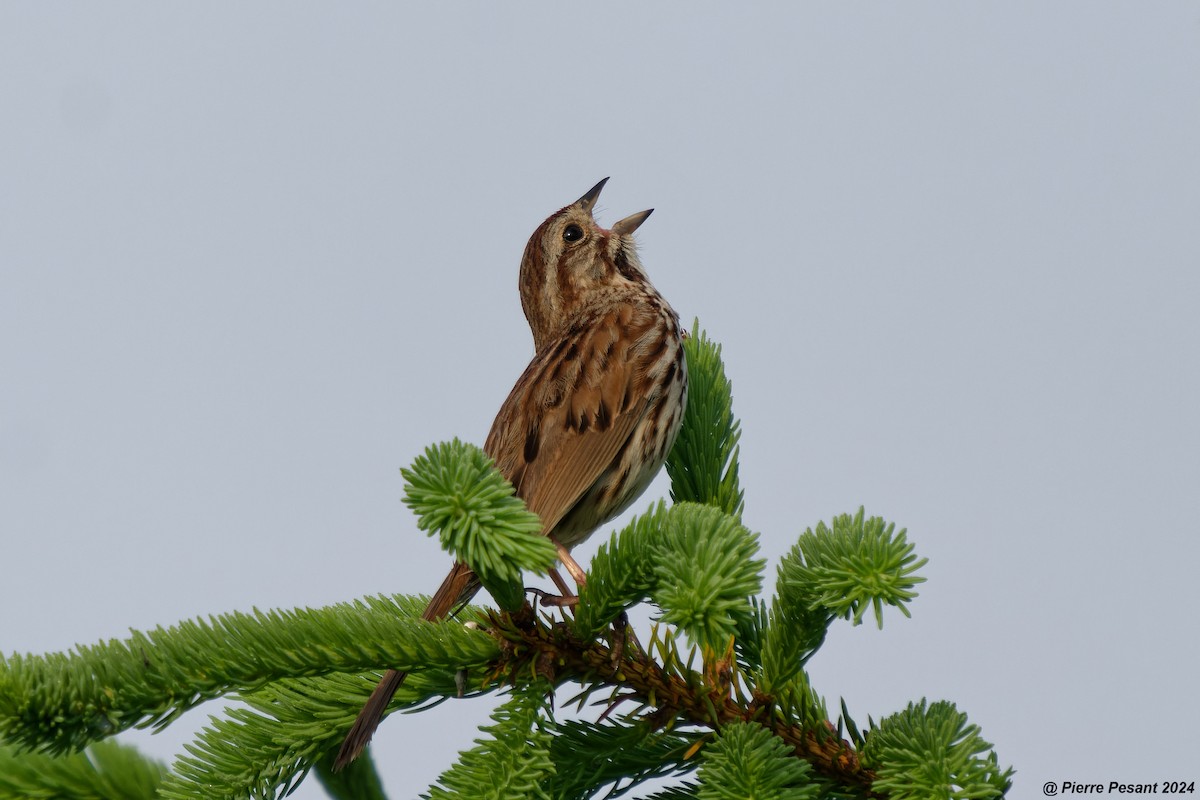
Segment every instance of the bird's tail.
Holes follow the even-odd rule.
[[[383,717],[395,693],[404,682],[407,673],[395,670],[388,670],[370,696],[342,744],[332,768],[335,772],[340,771],[359,756],[366,747]],[[462,562],[456,563],[431,599],[422,615],[423,620],[436,621],[449,616],[470,600],[480,588],[480,582],[474,572]]]

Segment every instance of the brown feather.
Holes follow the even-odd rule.
[[[369,742],[379,722],[384,716],[393,696],[405,680],[407,673],[389,669],[373,691],[343,742],[335,759],[333,769],[338,772],[359,756]],[[478,591],[479,585],[478,578],[472,570],[461,562],[456,562],[424,610],[421,618],[427,621],[437,621],[454,613]]]
[[[657,473],[677,432],[688,393],[678,318],[645,277],[630,235],[650,212],[634,214],[607,231],[596,225],[590,213],[603,181],[578,201],[551,216],[535,231],[524,251],[519,282],[522,306],[533,335],[536,354],[502,405],[483,448],[542,523],[542,531],[567,551],[631,503]],[[344,768],[367,744],[406,674],[392,669],[386,673],[355,722],[335,760],[334,770]],[[479,580],[465,564],[456,563],[422,615],[428,621],[443,619],[478,592]]]
[[[556,357],[564,351],[559,344],[536,356],[503,405],[484,445],[506,477],[521,476],[517,493],[542,520],[544,533],[551,534],[569,548],[580,532],[555,530],[562,519],[603,475],[655,401],[657,396],[635,393],[638,401],[629,403],[631,383],[652,366],[630,348],[627,333],[652,327],[652,322],[633,323],[635,318],[649,315],[624,304],[579,327],[569,339],[568,352],[574,350],[578,355],[569,362]],[[537,379],[558,369],[559,379],[550,383]],[[536,435],[536,445],[531,446],[530,435]]]

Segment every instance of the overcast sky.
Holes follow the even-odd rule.
[[[807,526],[861,506],[904,527],[929,566],[911,621],[891,612],[882,631],[838,625],[810,669],[829,705],[878,719],[921,697],[953,699],[1018,773],[1013,797],[1035,797],[1046,780],[1194,780],[1200,491],[1200,7],[1187,3],[804,4],[446,5],[408,12],[397,5],[10,3],[0,9],[0,653],[49,651],[214,612],[326,604],[380,592],[431,592],[449,561],[400,503],[400,472],[427,444],[457,436],[478,443],[533,350],[515,284],[524,241],[544,218],[611,174],[599,207],[601,223],[654,206],[638,236],[649,275],[686,321],[696,316],[724,349],[742,427],[746,516],[773,565]],[[492,705],[477,699],[387,721],[375,749],[393,797],[414,797],[473,740]],[[168,759],[219,704],[191,714],[164,735],[126,737]],[[615,524],[576,552],[585,561]],[[635,510],[667,491],[660,479]],[[323,797],[314,780],[295,796]]]

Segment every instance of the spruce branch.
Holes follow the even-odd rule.
[[[213,717],[184,755],[178,756],[160,794],[171,800],[212,800],[251,797],[282,797],[292,790],[312,768],[334,796],[370,800],[376,780],[368,757],[355,761],[356,771],[329,773],[329,759],[380,677],[378,671],[358,675],[340,674],[277,681],[252,692],[233,696],[248,706],[227,708],[223,717]],[[458,692],[454,668],[431,668],[412,673],[396,694],[392,709],[411,708],[440,702]],[[495,684],[482,684],[492,690]]]
[[[748,613],[736,617],[735,650],[739,663],[746,672],[754,672],[762,660],[762,649],[763,639],[769,620],[770,607],[767,602],[757,597],[750,597]]]
[[[578,639],[569,623],[552,623],[524,611],[516,616],[492,615],[492,633],[507,642],[496,670],[505,682],[520,683],[533,673],[557,686],[569,681],[588,686],[587,694],[608,686],[620,692],[619,699],[650,711],[646,719],[656,726],[693,725],[718,730],[731,723],[748,722],[762,726],[784,741],[795,755],[810,763],[816,773],[862,798],[882,796],[871,788],[875,775],[863,767],[850,744],[837,738],[827,724],[815,728],[798,724],[771,712],[773,699],[756,693],[752,701],[743,702],[731,692],[732,683],[721,673],[698,673],[689,668],[680,657],[670,633],[652,640],[647,652],[631,652],[626,647],[617,652],[603,643]]]
[[[319,609],[225,614],[146,632],[134,631],[128,639],[78,647],[72,652],[39,656],[15,654],[0,662],[0,738],[12,744],[53,754],[65,753],[133,727],[163,727],[190,708],[234,690],[251,691],[281,679],[369,669],[381,663],[407,669],[437,666],[453,669],[486,663],[497,655],[496,645],[485,635],[458,625],[430,626],[419,619],[425,598],[377,598]]]
[[[878,627],[883,628],[883,604],[893,606],[906,616],[910,616],[906,604],[918,595],[912,588],[925,581],[915,573],[927,563],[927,559],[918,559],[904,529],[896,533],[894,524],[877,517],[866,518],[861,506],[855,515],[844,514],[834,518],[829,528],[822,521],[814,529],[807,529],[779,566],[777,596],[781,612],[797,619],[805,618],[811,639],[823,638],[820,621],[824,617],[851,619],[855,625],[860,624],[868,608],[873,609]]]
[[[617,796],[648,780],[693,771],[697,763],[688,760],[689,752],[698,739],[695,734],[657,730],[645,720],[623,716],[614,721],[592,722],[571,720],[551,722],[549,730],[553,733],[550,752],[556,767],[554,776],[546,784],[547,792],[557,800],[583,800],[594,796],[597,787],[612,786],[608,796]]]
[[[942,797],[954,800],[974,800],[1002,797],[1011,785],[1012,769],[1001,770],[991,744],[982,739],[978,726],[968,723],[966,715],[958,711],[952,703],[941,701],[929,704],[923,699],[920,703],[910,704],[905,710],[884,719],[877,728],[868,733],[862,755],[864,762],[871,764],[879,771],[876,786],[894,800],[917,800],[930,797]]]
[[[695,800],[699,797],[698,792],[698,785],[688,782],[675,787],[668,787],[643,798],[643,800]]]
[[[738,442],[740,438],[740,423],[732,412],[732,386],[724,371],[720,345],[710,340],[696,319],[684,345],[688,374],[688,399],[681,430],[665,464],[671,483],[671,498],[674,503],[687,501],[716,506],[740,520],[744,505],[744,495],[738,479]]]
[[[315,773],[326,792],[334,800],[388,800],[372,759],[368,757],[360,757],[339,772],[334,772],[327,760],[317,762]]]
[[[771,605],[759,599],[753,599],[750,614],[740,618],[735,637],[735,645],[739,666],[760,696],[771,698],[771,705],[785,718],[799,724],[813,728],[825,725],[829,717],[824,701],[812,688],[803,667],[807,657],[808,628],[804,623],[780,614],[777,599]]]
[[[677,502],[667,513],[654,563],[655,583],[651,592],[653,600],[663,611],[662,621],[679,627],[705,652],[721,652],[733,638],[740,619],[753,613],[748,599],[761,591],[764,560],[755,558],[758,552],[758,537],[740,524],[738,518],[711,506]]]
[[[753,558],[758,552],[757,536],[742,526],[737,518],[712,506],[681,502],[668,508],[660,502],[609,539],[592,560],[587,584],[581,588],[574,626],[580,638],[592,638],[623,610],[649,597],[664,611],[663,621],[680,626],[696,643],[713,651],[724,650],[742,618],[753,612],[747,599],[761,590],[761,571],[766,561]]]
[[[823,704],[813,695],[803,667],[823,643],[830,624],[837,618],[851,619],[857,626],[868,608],[872,608],[881,628],[883,604],[895,606],[908,617],[907,602],[916,597],[913,587],[925,580],[915,573],[928,562],[917,558],[904,530],[895,533],[895,525],[877,517],[866,518],[862,507],[854,515],[844,514],[833,518],[831,528],[823,522],[805,532],[779,564],[775,598],[759,631],[761,669],[757,677],[761,690],[779,698],[780,706],[788,714],[811,723],[828,717]]]
[[[0,744],[0,800],[27,800],[31,798],[71,798],[75,800],[153,800],[166,771],[163,765],[142,755],[133,747],[110,741],[95,744],[86,751],[63,757],[55,757],[42,754],[19,754],[11,747]]]
[[[694,781],[653,793],[654,800],[736,797],[995,797],[1004,793],[1011,779],[973,726],[949,704],[918,704],[862,733],[845,712],[835,729],[804,668],[838,617],[859,624],[871,608],[881,626],[884,604],[907,614],[922,565],[902,529],[859,511],[807,530],[779,565],[774,598],[760,599],[763,568],[756,535],[740,524],[743,504],[737,464],[739,428],[719,349],[696,324],[686,344],[691,399],[678,440],[668,459],[674,505],[658,502],[600,546],[573,615],[556,621],[521,602],[521,571],[543,572],[554,560],[554,546],[480,449],[456,441],[432,446],[405,471],[405,501],[418,516],[418,524],[479,574],[503,611],[465,611],[482,629],[420,621],[424,597],[381,597],[328,608],[222,615],[57,654],[0,658],[0,777],[0,800],[11,772],[32,793],[29,776],[62,774],[61,785],[109,786],[126,751],[104,742],[82,754],[50,759],[130,727],[162,726],[202,701],[225,694],[242,703],[213,719],[164,777],[162,766],[125,758],[167,800],[281,798],[313,770],[336,798],[382,800],[383,794],[369,760],[336,776],[326,766],[385,666],[411,672],[390,708],[426,709],[451,697],[512,689],[477,743],[424,795],[429,798],[530,796],[561,800],[623,795],[651,777],[694,774]],[[594,696],[607,706],[597,722],[555,720],[552,691],[571,683],[580,707]],[[643,649],[625,628],[608,627],[625,609],[649,599],[661,613]],[[145,787],[121,794],[75,792],[82,797],[149,796]]]
[[[436,784],[421,796],[430,800],[452,800],[456,798],[482,798],[486,800],[505,800],[516,797],[551,800],[552,796],[546,791],[545,784],[555,776],[555,764],[550,754],[551,738],[543,715],[549,684],[537,680],[514,689],[512,697],[492,714],[494,724],[483,728],[486,738],[476,740],[477,747],[462,753],[457,763],[441,775]]]
[[[590,562],[587,582],[579,591],[580,600],[575,613],[575,630],[581,639],[592,639],[624,610],[648,598],[655,581],[655,559],[668,511],[667,506],[661,500],[628,524],[623,530],[613,533],[608,542],[600,546]]]
[[[723,727],[713,743],[705,747],[703,764],[699,772],[698,800],[739,800],[748,797],[764,800],[815,800],[822,795],[822,784],[814,780],[807,762],[794,758],[786,744],[763,727],[742,722],[736,722]]]
[[[281,797],[289,792],[338,745],[372,685],[363,676],[335,674],[320,677],[280,680],[253,692],[233,696],[247,705],[226,708],[222,716],[211,716],[208,725],[175,761],[159,795],[170,800],[208,800]],[[454,681],[449,670],[427,670],[413,675],[403,688],[402,702],[413,705],[453,691]],[[345,797],[366,798],[374,781],[368,758],[354,772],[332,775],[318,767],[318,776],[336,790],[356,790]]]
[[[555,547],[547,537],[541,536],[541,522],[515,494],[512,484],[500,474],[489,457],[478,447],[456,440],[431,446],[407,468],[401,470],[406,482],[404,501],[417,515],[419,529],[438,536],[443,548],[469,565],[502,608],[515,611],[523,601],[521,574],[523,569],[545,575],[558,558]]]

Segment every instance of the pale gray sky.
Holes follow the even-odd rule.
[[[334,603],[370,593],[432,590],[448,561],[402,506],[399,470],[429,443],[458,436],[478,443],[532,351],[515,284],[523,243],[543,218],[608,174],[600,221],[656,207],[639,233],[645,267],[676,309],[723,343],[743,433],[746,517],[773,563],[808,525],[860,506],[901,524],[930,563],[912,621],[891,613],[884,630],[838,626],[811,667],[817,690],[876,720],[923,696],[955,700],[1018,773],[1015,797],[1037,796],[1044,781],[1195,779],[1197,624],[1200,342],[1200,7],[1184,2],[839,5],[475,5],[408,10],[392,4],[0,4],[0,652],[58,650],[209,612]],[[394,798],[415,796],[473,740],[491,705],[473,700],[387,721],[376,741],[377,758]],[[163,736],[131,738],[167,758],[206,717],[196,711]],[[314,781],[295,796],[322,797]]]

